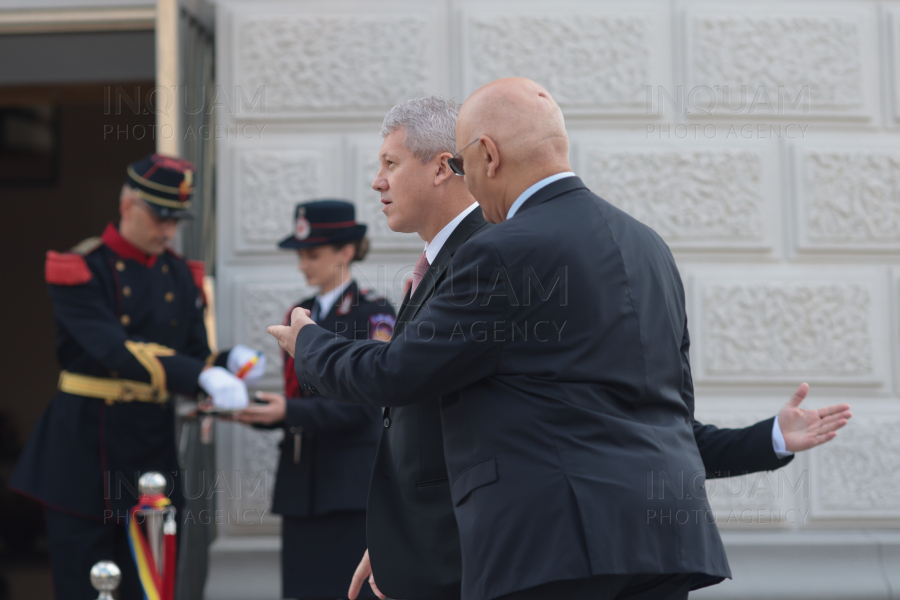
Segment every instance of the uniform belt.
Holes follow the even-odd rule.
[[[106,403],[139,401],[144,402],[163,403],[168,400],[168,395],[147,383],[128,380],[96,377],[73,373],[63,370],[60,375],[59,389],[64,392],[76,395],[104,399]]]

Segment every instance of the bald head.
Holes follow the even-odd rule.
[[[547,90],[532,80],[524,78],[507,78],[495,81],[480,88],[468,98],[461,108],[457,123],[474,132],[491,136],[496,143],[503,145],[505,154],[509,155],[510,160],[527,161],[567,160],[568,140],[561,111]]]
[[[481,141],[463,156],[468,188],[485,209],[485,216],[494,223],[503,220],[508,209],[522,191],[544,178],[557,173],[571,170],[568,160],[568,139],[561,110],[547,90],[535,82],[525,78],[508,78],[492,82],[478,89],[462,104],[457,122],[456,140],[458,151],[478,137]]]

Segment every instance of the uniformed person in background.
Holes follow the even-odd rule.
[[[381,427],[381,409],[338,403],[302,389],[295,376],[293,359],[284,352],[284,395],[271,393],[256,394],[265,404],[251,405],[236,418],[247,424],[284,427],[284,432],[272,510],[282,515],[282,595],[286,598],[315,599],[346,597],[347,583],[366,547],[365,514],[368,486]],[[320,289],[318,294],[296,305],[311,311],[312,318],[321,326],[350,339],[390,340],[396,315],[385,299],[361,289],[350,273],[350,264],[365,257],[368,246],[365,225],[356,223],[353,204],[338,200],[321,200],[297,205],[294,215],[294,234],[279,242],[279,247],[298,251],[300,268],[309,284]],[[290,322],[291,307],[284,320]]]
[[[58,390],[28,440],[9,485],[44,504],[54,592],[58,600],[85,600],[96,596],[89,579],[90,567],[99,560],[115,560],[123,574],[118,597],[123,600],[144,598],[129,549],[125,526],[127,511],[138,503],[137,480],[144,472],[159,471],[169,478],[168,495],[177,508],[183,501],[176,454],[172,393],[196,394],[202,387],[220,408],[239,409],[247,406],[247,382],[260,376],[266,367],[260,359],[243,381],[232,374],[258,355],[244,345],[218,356],[210,353],[203,317],[203,263],[185,260],[168,248],[180,219],[190,216],[194,166],[187,161],[156,154],[129,165],[120,198],[120,222],[64,253],[48,252],[45,271],[57,327],[57,357],[62,369]]]

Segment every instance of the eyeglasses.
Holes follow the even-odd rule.
[[[459,176],[465,175],[461,153],[471,145],[479,141],[480,135],[455,154],[448,160],[448,164],[453,173]]]

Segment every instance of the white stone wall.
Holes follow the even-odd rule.
[[[783,543],[797,545],[796,566],[825,597],[847,597],[803,561],[804,548],[842,546],[841,530],[865,530],[850,545],[900,528],[900,235],[900,2],[810,1],[574,0],[559,2],[484,0],[357,2],[343,0],[220,0],[217,5],[217,78],[227,102],[218,111],[218,273],[219,333],[222,346],[241,341],[265,348],[269,356],[268,388],[279,386],[280,359],[263,326],[281,320],[288,305],[307,291],[292,254],[278,251],[274,242],[290,232],[293,204],[322,195],[352,198],[371,233],[374,251],[359,275],[395,301],[422,244],[418,237],[391,233],[369,186],[376,170],[380,119],[395,102],[431,93],[463,100],[482,83],[508,75],[530,76],[546,86],[562,106],[572,141],[572,165],[594,191],[653,226],[673,248],[687,289],[698,419],[726,426],[741,426],[774,415],[800,381],[812,384],[809,408],[848,400],[856,416],[834,443],[800,456],[781,473],[717,483],[710,487],[719,522],[743,562]],[[220,428],[225,469],[249,468],[253,431]],[[697,597],[764,597],[737,581]],[[757,555],[741,535],[766,531]],[[877,581],[857,597],[887,597]],[[224,531],[266,531],[255,525],[234,525]],[[742,562],[741,575],[765,577]],[[883,581],[897,581],[887,565]]]

